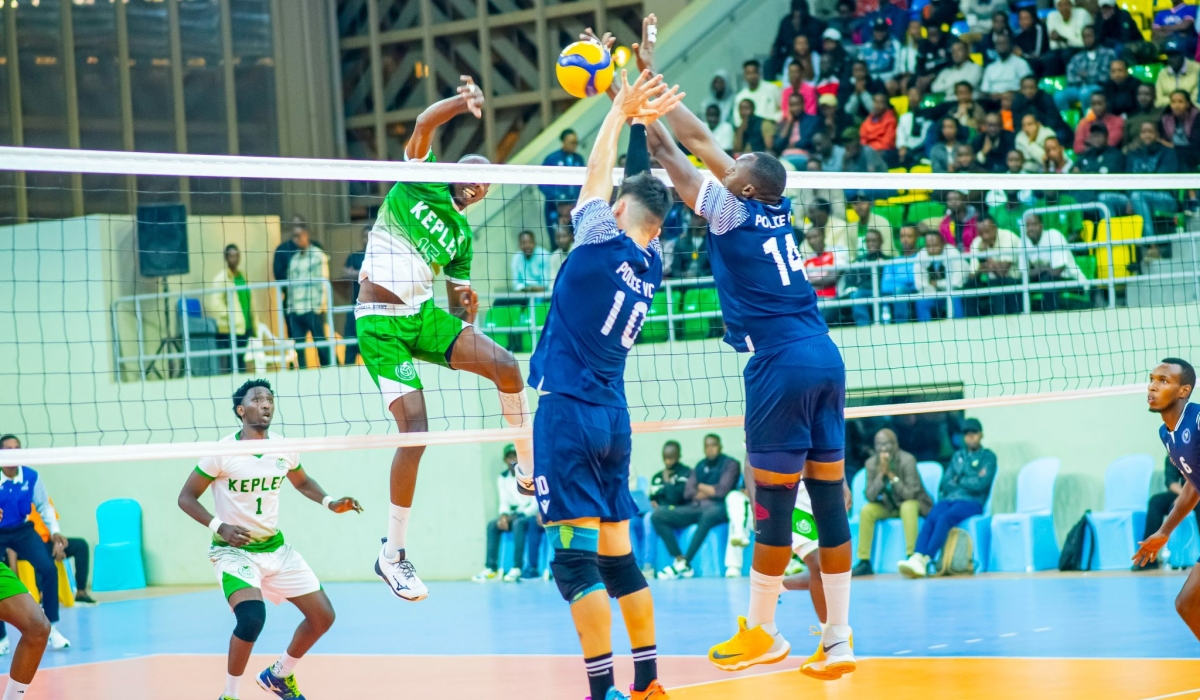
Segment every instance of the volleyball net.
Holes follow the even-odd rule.
[[[245,453],[240,445],[214,442],[238,427],[230,396],[247,379],[267,378],[277,394],[274,427],[304,452],[512,439],[489,381],[422,361],[383,372],[401,382],[413,371],[423,381],[431,432],[400,436],[361,357],[354,311],[357,278],[369,236],[393,183],[488,183],[489,193],[465,212],[472,229],[469,278],[481,301],[474,325],[517,358],[524,374],[547,317],[556,271],[572,250],[571,212],[583,170],[528,166],[393,163],[0,148],[0,422],[0,432],[21,435],[26,449],[0,456],[0,463],[45,464]],[[1187,354],[1200,340],[1196,319],[1200,282],[1197,176],[833,173],[798,169],[788,174],[794,229],[778,264],[804,267],[848,367],[848,417],[904,414],[1138,391],[1148,368],[1164,355]],[[721,342],[724,327],[703,236],[706,223],[679,203],[663,225],[665,281],[642,317],[626,327],[633,342],[625,386],[637,432],[739,426],[743,409],[742,357]],[[435,304],[447,308],[445,273],[433,282]],[[464,275],[461,260],[446,269]]]

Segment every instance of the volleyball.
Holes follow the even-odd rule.
[[[573,96],[580,98],[589,97],[606,91],[613,80],[613,61],[608,51],[597,43],[580,41],[567,46],[561,53],[556,63],[556,76],[563,89]]]

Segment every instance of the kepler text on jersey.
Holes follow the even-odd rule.
[[[616,272],[630,289],[636,294],[644,296],[648,298],[653,298],[656,285],[646,282],[637,276],[635,271],[631,268],[627,262],[622,262]]]
[[[755,214],[755,226],[759,228],[780,228],[789,224],[788,219],[786,214],[781,214],[773,216],[768,216],[761,214]]]

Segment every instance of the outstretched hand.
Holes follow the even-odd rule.
[[[661,94],[645,103],[642,116],[633,119],[634,123],[648,126],[658,119],[664,116],[680,105],[687,93],[679,92],[679,86],[675,85]],[[653,115],[645,115],[645,111],[653,112]]]
[[[461,75],[460,80],[464,83],[457,88],[457,93],[464,101],[466,108],[471,114],[477,118],[482,117],[482,107],[485,100],[483,92],[475,83],[471,76]]]
[[[654,71],[654,59],[657,36],[657,17],[652,13],[643,19],[641,41],[634,43],[631,47],[637,62],[638,69],[643,71],[647,70]]]
[[[339,514],[353,511],[361,514],[364,510],[357,500],[351,497],[344,497],[330,502],[328,508],[334,512]]]
[[[619,109],[627,119],[653,116],[654,112],[646,106],[646,102],[666,90],[661,74],[653,77],[649,71],[642,71],[631,85],[627,80],[627,71],[622,69],[616,82],[620,87],[614,101],[614,108]]]
[[[597,37],[594,31],[591,27],[587,27],[579,36],[579,41],[588,42],[599,44],[607,50],[611,55],[616,40],[615,36],[610,32],[606,32],[602,37]]]
[[[1160,550],[1168,543],[1169,535],[1163,534],[1160,530],[1139,543],[1139,547],[1133,558],[1133,562],[1140,566],[1156,561]]]

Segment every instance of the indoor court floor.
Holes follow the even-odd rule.
[[[858,673],[829,684],[802,677],[796,669],[817,643],[808,628],[817,622],[806,593],[785,593],[779,612],[779,626],[793,645],[793,656],[779,664],[735,675],[713,669],[704,657],[710,645],[729,635],[748,598],[748,580],[700,579],[652,583],[657,609],[660,676],[675,700],[885,697],[896,700],[923,698],[1071,698],[1141,700],[1200,697],[1200,644],[1175,615],[1173,600],[1184,580],[1179,573],[1050,574],[1025,576],[995,575],[911,582],[891,576],[855,580],[851,614],[860,662]],[[428,600],[415,604],[395,600],[380,583],[333,583],[325,586],[339,615],[333,628],[296,670],[301,689],[310,700],[357,698],[521,698],[531,700],[579,700],[587,694],[577,642],[567,610],[552,582],[529,581],[518,584],[434,583]],[[224,679],[224,653],[234,621],[215,586],[210,590],[135,599],[64,611],[60,629],[74,642],[70,651],[49,652],[26,700],[213,700],[221,695]],[[242,700],[268,700],[251,679],[282,652],[299,617],[292,606],[268,607],[268,622],[243,685]],[[626,655],[617,659],[618,684],[629,684],[633,665]],[[628,642],[618,624],[613,649],[627,654]]]

